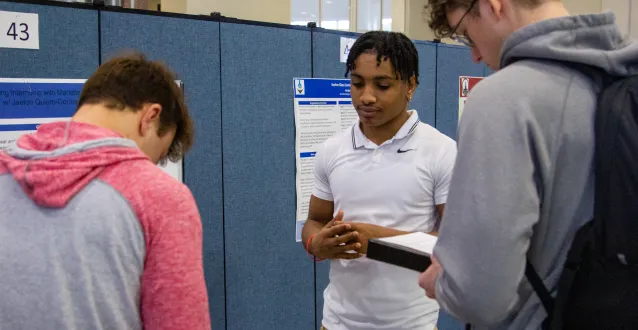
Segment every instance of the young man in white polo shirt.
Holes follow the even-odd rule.
[[[316,259],[331,259],[330,283],[324,292],[323,327],[329,330],[429,330],[435,327],[439,308],[437,302],[424,296],[417,283],[419,273],[364,258],[369,238],[386,237],[418,231],[435,232],[442,215],[456,154],[456,143],[427,124],[421,123],[415,110],[407,111],[409,102],[418,83],[418,53],[411,41],[400,33],[374,31],[364,34],[355,42],[348,57],[346,75],[350,72],[352,101],[360,119],[351,128],[327,140],[317,151],[315,162],[315,187],[310,203],[309,218],[303,229],[303,238],[308,250]]]

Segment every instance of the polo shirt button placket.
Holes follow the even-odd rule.
[[[373,163],[375,164],[379,164],[380,162],[382,152],[381,147],[377,147],[379,148],[376,148],[373,154]]]

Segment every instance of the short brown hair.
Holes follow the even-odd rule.
[[[455,27],[456,26],[451,26],[447,19],[446,13],[452,11],[459,9],[468,9],[474,0],[428,0],[425,9],[429,14],[428,24],[437,38],[442,38],[449,37]],[[534,7],[548,1],[561,1],[559,0],[512,0],[521,6],[530,7]],[[478,4],[475,4],[469,15],[477,16],[479,15]]]
[[[102,64],[92,76],[85,83],[78,102],[78,108],[85,104],[96,104],[103,103],[109,108],[115,110],[123,110],[127,108],[137,111],[146,103],[156,103],[161,105],[160,124],[158,135],[162,136],[172,128],[176,129],[175,137],[169,149],[167,158],[173,161],[177,161],[191,148],[194,139],[193,124],[186,106],[181,88],[176,84],[176,76],[169,68],[160,62],[148,60],[143,54],[137,53],[115,57]]]

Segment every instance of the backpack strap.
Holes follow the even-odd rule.
[[[542,330],[559,329],[563,329],[563,319],[562,314],[568,302],[569,292],[580,265],[585,254],[589,253],[589,244],[592,233],[592,222],[590,222],[580,228],[576,233],[569,251],[558,284],[558,293],[555,299],[553,298],[529,260],[526,260],[526,265],[525,274],[532,287],[540,299],[543,306],[547,314],[547,318],[542,322]]]
[[[526,259],[526,265],[525,274],[532,287],[540,299],[542,304],[545,309],[548,317],[544,320],[542,328],[545,329],[550,329],[550,325],[552,324],[554,307],[554,300],[549,292],[538,274],[531,263]]]
[[[577,273],[580,268],[584,258],[590,253],[591,247],[592,228],[593,220],[584,225],[576,232],[566,258],[557,286],[557,295],[554,301],[554,307],[549,329],[563,329],[563,314],[569,301],[571,288]]]

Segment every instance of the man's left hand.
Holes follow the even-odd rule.
[[[439,276],[442,271],[442,268],[437,259],[432,254],[431,259],[432,263],[425,272],[420,275],[419,280],[419,285],[426,291],[426,296],[432,299],[436,299],[436,282]]]

